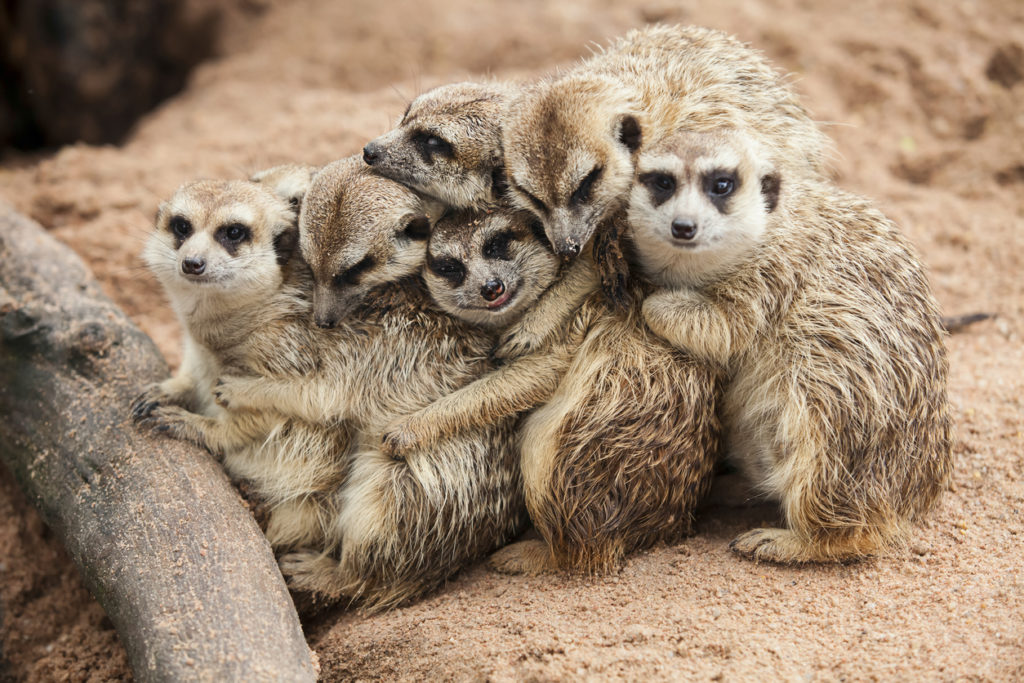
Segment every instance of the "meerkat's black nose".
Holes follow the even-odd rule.
[[[189,275],[199,275],[203,273],[205,269],[206,263],[204,259],[195,257],[191,257],[183,259],[181,266],[182,272]]]
[[[363,149],[363,158],[365,163],[372,166],[380,157],[380,150],[377,144],[373,142],[369,142]]]
[[[697,232],[697,225],[691,221],[680,219],[675,219],[671,225],[671,231],[674,238],[685,240],[692,240],[695,236]]]
[[[330,329],[336,326],[336,321],[332,318],[320,318],[315,318],[315,323],[319,328],[324,329]]]
[[[499,280],[492,280],[485,283],[481,288],[481,296],[488,301],[493,301],[499,298],[505,291],[505,286],[503,282]]]

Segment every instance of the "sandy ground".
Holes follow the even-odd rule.
[[[649,21],[697,23],[725,29],[761,48],[782,68],[794,73],[805,102],[836,142],[835,176],[843,186],[874,197],[904,228],[929,265],[936,294],[947,313],[989,311],[999,316],[950,338],[951,392],[959,435],[954,486],[908,550],[850,565],[794,568],[754,564],[731,555],[726,544],[740,531],[775,520],[773,507],[704,509],[697,535],[680,545],[633,556],[619,574],[603,578],[510,578],[476,567],[460,575],[443,590],[409,607],[373,617],[338,609],[307,626],[327,680],[380,677],[481,679],[706,678],[1024,680],[1024,416],[1024,5],[1017,0],[926,2],[835,2],[723,0],[713,3],[628,0],[486,4],[464,0],[354,0],[344,3],[271,0],[233,0],[220,58],[198,68],[185,91],[145,118],[122,148],[71,146],[49,156],[9,160],[0,166],[0,195],[81,252],[111,294],[156,341],[173,364],[179,357],[177,324],[137,257],[159,199],[195,177],[237,177],[281,161],[321,163],[352,153],[389,127],[412,95],[434,84],[485,73],[530,77],[585,54],[587,47]],[[125,655],[102,611],[83,588],[72,565],[4,471],[0,476],[0,680],[108,680],[127,676]]]

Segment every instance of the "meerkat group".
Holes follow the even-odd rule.
[[[176,376],[143,392],[132,409],[137,420],[215,452],[233,478],[246,481],[267,509],[266,532],[292,589],[384,609],[421,595],[488,552],[495,570],[514,573],[611,571],[630,552],[692,533],[695,512],[721,459],[733,462],[759,494],[781,504],[781,527],[744,532],[729,546],[743,557],[784,563],[847,560],[883,552],[903,541],[947,485],[952,466],[944,330],[921,263],[897,229],[868,202],[833,187],[825,174],[829,145],[786,81],[758,52],[718,30],[656,26],[635,30],[571,69],[532,83],[489,81],[441,86],[414,98],[393,130],[366,144],[361,154],[323,166],[278,166],[244,180],[184,184],[160,209],[144,258],[163,285],[184,328],[185,354]],[[508,545],[530,519],[541,538]]]

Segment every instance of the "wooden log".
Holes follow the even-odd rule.
[[[168,376],[168,368],[154,345],[103,292],[77,254],[0,202],[0,459],[12,470],[27,495],[65,544],[88,586],[113,621],[138,680],[315,680],[314,665],[295,610],[266,539],[217,463],[207,452],[137,429],[130,420],[130,402],[143,386]]]

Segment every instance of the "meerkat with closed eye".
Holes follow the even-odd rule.
[[[300,244],[313,278],[313,318],[325,335],[310,343],[318,365],[310,371],[259,377],[227,376],[217,391],[227,410],[278,411],[303,421],[317,423],[341,421],[351,427],[355,443],[344,480],[333,496],[334,516],[324,529],[326,543],[281,557],[280,565],[292,588],[313,592],[325,599],[357,599],[370,608],[392,607],[435,587],[460,568],[505,542],[523,524],[524,512],[512,419],[505,419],[447,438],[396,461],[379,450],[383,429],[397,417],[419,409],[473,381],[489,369],[488,352],[493,344],[493,333],[447,315],[432,303],[421,276],[434,206],[403,186],[376,174],[356,157],[326,165],[316,176],[304,200],[300,222]],[[296,343],[278,331],[253,341],[267,352]]]
[[[308,282],[301,261],[292,255],[297,240],[294,213],[287,203],[259,185],[243,181],[202,181],[183,185],[159,208],[155,229],[147,243],[143,257],[164,288],[182,324],[186,350],[184,363],[174,378],[146,391],[133,406],[134,419],[196,442],[219,455],[232,478],[250,482],[267,511],[265,534],[278,551],[323,541],[318,529],[330,515],[325,497],[343,478],[350,436],[345,425],[319,425],[290,419],[275,411],[251,412],[224,411],[212,404],[212,389],[220,373],[243,365],[247,371],[275,371],[275,363],[315,365],[316,360],[300,347],[278,349],[277,360],[254,358],[248,345],[254,331],[290,324],[309,326]]]
[[[586,245],[599,225],[625,207],[638,153],[679,130],[697,130],[728,125],[749,129],[775,152],[785,173],[818,175],[822,170],[827,141],[798,101],[791,88],[760,54],[723,32],[698,27],[652,26],[635,30],[571,70],[528,87],[510,100],[504,120],[502,141],[510,201],[538,215],[557,253],[572,257]]]
[[[395,129],[366,144],[362,159],[379,173],[454,208],[482,208],[501,199],[504,191],[504,167],[501,145],[501,126],[504,108],[508,99],[519,89],[515,84],[496,81],[449,84],[432,89],[412,100]]]
[[[639,269],[664,289],[645,299],[642,314],[653,332],[695,356],[723,367],[730,379],[723,400],[727,455],[765,496],[780,501],[786,528],[749,530],[730,545],[740,555],[775,562],[836,561],[872,554],[904,541],[912,523],[929,511],[948,482],[952,468],[952,428],[946,390],[947,362],[942,325],[923,267],[899,230],[869,203],[821,181],[786,178],[771,155],[746,131],[725,130],[712,134],[682,133],[641,155],[629,210],[630,231]]]

